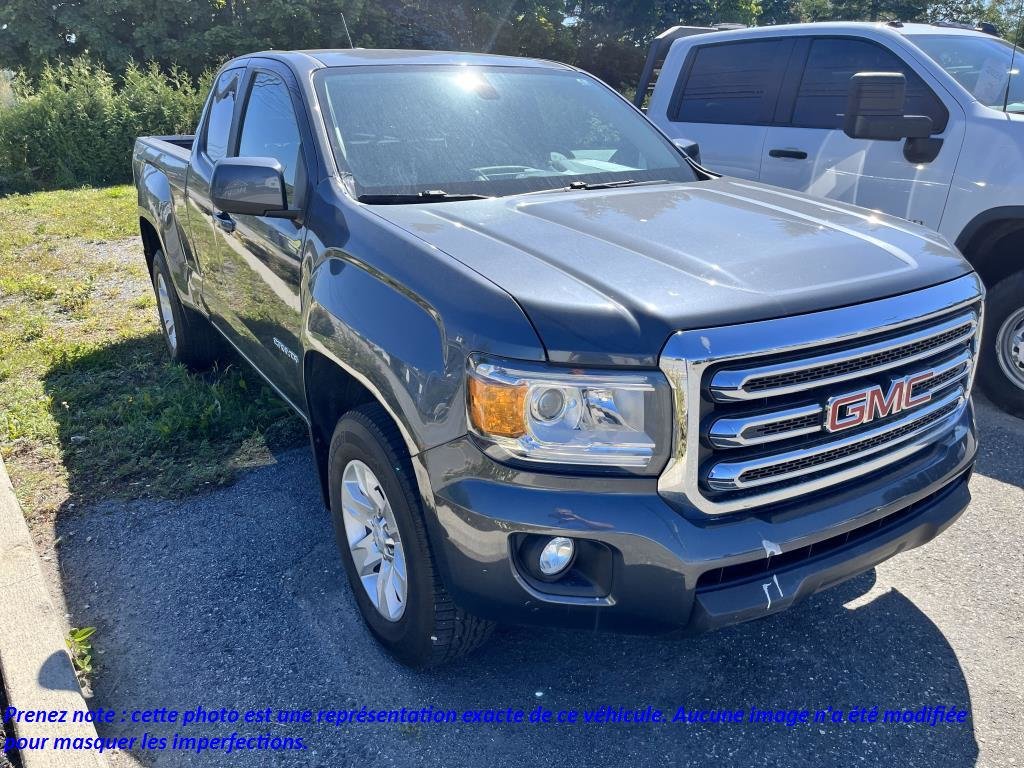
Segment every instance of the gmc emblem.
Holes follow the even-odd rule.
[[[926,392],[916,395],[912,392],[916,385],[933,378],[935,372],[930,371],[892,380],[887,393],[878,385],[866,389],[831,398],[827,401],[827,413],[825,423],[826,431],[836,432],[862,425],[924,404],[931,400],[931,392]]]

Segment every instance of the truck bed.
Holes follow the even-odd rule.
[[[133,153],[133,174],[141,194],[153,182],[153,172],[164,177],[172,190],[172,196],[184,193],[189,162],[194,141],[194,135],[175,135],[173,136],[150,136],[140,137],[136,140]]]
[[[163,136],[156,136],[140,137],[137,141],[144,142],[155,147],[160,147],[160,145],[169,145],[168,150],[177,153],[184,149],[184,157],[190,156],[194,143],[195,135],[165,135]]]

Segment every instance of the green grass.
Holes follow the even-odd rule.
[[[176,496],[230,481],[239,468],[266,461],[271,450],[301,441],[301,423],[255,374],[237,363],[198,377],[169,361],[157,328],[155,305],[137,232],[134,189],[122,186],[0,197],[0,449],[29,520],[41,519],[73,504],[105,498]]]

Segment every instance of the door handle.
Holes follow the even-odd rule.
[[[801,150],[781,149],[771,149],[768,153],[771,158],[781,158],[798,159],[800,160],[807,159],[807,152]]]
[[[235,231],[235,222],[228,213],[222,211],[213,215],[213,219],[218,226],[227,233],[231,233]]]

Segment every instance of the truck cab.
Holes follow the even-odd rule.
[[[1018,244],[1024,231],[1024,78],[1019,73],[1024,56],[1007,42],[985,32],[960,27],[923,24],[841,22],[706,31],[685,29],[667,50],[646,113],[667,134],[696,141],[706,167],[730,176],[766,183],[895,215],[938,231],[959,248],[978,271],[991,291],[979,380],[990,397],[1006,410],[1024,416],[1024,253]],[[900,135],[877,135],[848,130],[851,88],[858,77],[882,74],[901,76],[899,117],[919,126]]]

